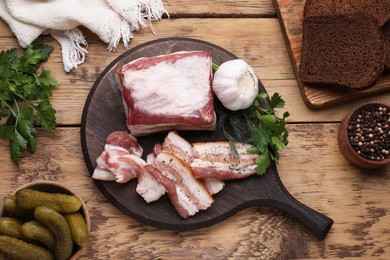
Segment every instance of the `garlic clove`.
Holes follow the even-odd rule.
[[[212,86],[214,93],[225,107],[233,111],[241,109],[245,109],[251,106],[258,93],[258,79],[253,70],[246,62],[240,59],[235,59],[222,63],[217,70],[214,75]]]

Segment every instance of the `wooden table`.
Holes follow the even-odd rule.
[[[283,259],[300,258],[311,259],[356,257],[390,259],[390,166],[374,171],[363,170],[352,165],[340,154],[337,143],[337,132],[341,119],[354,107],[370,99],[386,102],[390,102],[390,93],[365,98],[317,110],[310,110],[302,100],[275,9],[271,0],[243,0],[209,1],[169,0],[164,2],[172,18],[154,23],[156,36],[148,29],[137,32],[129,48],[154,39],[177,36],[195,38],[216,44],[245,60],[253,67],[269,93],[279,92],[286,101],[286,109],[292,114],[288,119],[291,143],[282,152],[278,168],[281,179],[290,193],[300,201],[334,219],[334,224],[324,241],[320,240],[299,223],[280,210],[258,207],[247,209],[216,225],[195,231],[179,232],[161,230],[144,225],[125,215],[111,204],[98,190],[88,172],[83,158],[80,141],[80,126],[82,110],[88,93],[97,77],[109,63],[126,50],[122,45],[113,53],[106,51],[106,46],[95,36],[85,30],[89,44],[86,62],[68,74],[63,71],[59,45],[51,37],[45,37],[44,41],[56,49],[44,67],[51,70],[60,83],[51,99],[57,112],[58,127],[52,134],[38,130],[36,154],[25,153],[18,168],[10,160],[8,142],[0,140],[0,158],[1,172],[0,193],[2,197],[25,183],[37,180],[51,180],[60,182],[71,187],[82,195],[90,211],[92,224],[91,242],[81,259],[194,259],[198,258],[221,259]],[[16,40],[5,23],[0,20],[0,50],[18,46]]]

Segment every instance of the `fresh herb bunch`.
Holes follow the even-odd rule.
[[[270,99],[265,92],[258,91],[259,93],[250,107],[246,109],[236,111],[232,111],[224,107],[220,101],[216,99],[215,106],[217,117],[217,127],[223,132],[225,136],[231,144],[234,153],[235,151],[235,142],[244,142],[252,144],[254,147],[247,152],[260,154],[256,161],[256,173],[262,176],[273,161],[278,162],[279,156],[279,150],[283,149],[288,143],[288,132],[285,119],[289,116],[289,112],[284,112],[283,117],[278,117],[276,113],[276,108],[284,108],[285,102],[282,98],[279,93],[274,93]],[[218,70],[218,65],[213,64],[213,71]]]
[[[35,136],[37,131],[34,125],[39,125],[48,131],[54,130],[56,123],[55,111],[50,102],[48,97],[52,96],[52,88],[57,85],[57,82],[49,70],[38,70],[42,62],[48,59],[53,49],[51,46],[44,45],[40,38],[31,43],[26,49],[23,55],[18,56],[18,50],[15,48],[0,52],[0,122],[4,122],[0,126],[0,138],[8,140],[10,145],[10,152],[13,162],[18,165],[22,150],[29,148],[32,153],[35,153],[36,141]]]
[[[260,155],[256,161],[257,166],[256,170],[257,174],[262,175],[273,161],[278,162],[279,156],[279,150],[283,149],[288,143],[288,131],[286,128],[286,123],[285,119],[290,115],[288,111],[284,112],[281,118],[276,115],[276,108],[284,108],[285,102],[281,97],[279,93],[274,93],[268,102],[268,108],[262,108],[260,105],[261,100],[266,100],[268,97],[266,93],[259,93],[259,94],[252,105],[249,109],[249,115],[247,116],[247,120],[250,133],[249,138],[249,142],[255,146],[250,152],[255,153],[259,153]]]

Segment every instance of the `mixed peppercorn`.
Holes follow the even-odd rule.
[[[379,106],[371,106],[363,109],[352,117],[348,129],[348,137],[353,148],[359,155],[368,160],[376,160],[378,161],[390,158],[390,112],[386,107]]]

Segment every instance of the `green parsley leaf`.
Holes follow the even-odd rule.
[[[43,44],[42,40],[41,38],[37,38],[34,42],[31,43],[31,46],[35,49],[40,50],[41,56],[41,61],[47,61],[51,54],[53,50],[53,47],[48,45]]]
[[[19,112],[19,116],[17,125],[17,129],[22,137],[27,140],[28,145],[31,150],[32,154],[33,153],[35,152],[36,142],[35,138],[36,130],[33,124],[34,120],[33,110],[31,107],[27,107],[25,108]]]
[[[52,75],[50,70],[43,70],[41,74],[40,74],[38,78],[43,87],[49,88],[54,86],[57,85],[57,81],[56,80]]]
[[[55,115],[56,112],[49,101],[49,100],[46,99],[41,102],[40,103],[36,108],[38,112],[37,117],[37,122],[43,126],[46,130],[50,131],[54,129],[55,129],[56,124],[56,120]]]
[[[260,91],[256,99],[254,100],[257,101],[260,99],[266,99],[268,97],[267,93],[261,92]]]
[[[15,164],[18,165],[21,152],[28,147],[33,154],[35,152],[36,144],[35,136],[37,132],[34,124],[40,125],[45,129],[49,131],[53,130],[56,125],[55,111],[48,98],[52,95],[52,88],[58,84],[49,70],[43,70],[37,75],[37,71],[41,63],[48,59],[53,49],[51,46],[44,45],[39,38],[26,48],[23,54],[18,55],[18,50],[15,48],[0,52],[0,119],[6,119],[6,122],[0,126],[0,138],[9,140],[11,157]]]
[[[11,150],[10,151],[12,160],[14,161],[17,166],[19,164],[19,160],[21,153],[22,150],[27,148],[27,140],[24,139],[22,135],[21,136],[17,130],[14,130],[9,139],[10,143]]]
[[[278,151],[279,150],[280,150],[284,148],[285,146],[285,145],[282,140],[279,140],[281,139],[277,136],[273,136],[271,139],[272,141],[272,145],[274,145]]]
[[[14,131],[14,125],[2,125],[4,126],[0,126],[0,138],[3,139],[11,139]]]
[[[4,117],[5,118],[9,116],[9,112],[5,110],[0,110],[0,119],[1,121]]]
[[[260,154],[258,158],[256,160],[256,173],[259,175],[263,175],[266,171],[269,166],[270,166],[271,162],[270,158],[269,153],[268,151],[263,152],[265,153]]]
[[[17,72],[27,73],[29,74],[33,74],[37,71],[38,65],[41,59],[41,55],[39,51],[40,50],[35,50],[30,46],[28,46],[23,56],[22,56],[15,62],[14,69],[17,69]]]
[[[51,71],[47,70],[43,70],[41,74],[36,78],[36,80],[35,84],[40,87],[39,88],[41,96],[42,97],[48,98],[49,97],[52,95],[51,88],[52,87],[57,85],[57,81],[55,79],[51,74]]]
[[[271,110],[275,109],[276,108],[283,108],[285,104],[285,101],[281,98],[280,94],[276,92],[277,93],[274,93],[270,100],[268,104]]]

